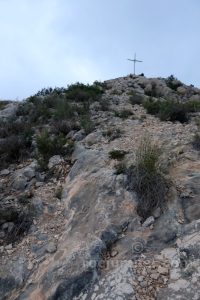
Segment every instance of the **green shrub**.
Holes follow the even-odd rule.
[[[156,83],[154,82],[152,82],[151,86],[151,90],[149,91],[145,91],[145,95],[152,97],[159,97],[160,95],[158,92],[157,88],[156,87]]]
[[[130,167],[127,172],[128,178],[128,182],[129,188],[137,193],[138,197],[138,201],[137,210],[139,215],[144,219],[150,216],[153,210],[158,207],[163,208],[165,204],[166,198],[166,194],[169,187],[169,183],[164,174],[160,165],[160,159],[161,151],[158,147],[151,143],[150,138],[149,140],[146,136],[141,142],[136,152],[135,165]]]
[[[4,238],[0,241],[0,245],[14,243],[19,242],[28,232],[32,224],[35,211],[33,206],[29,203],[23,203],[25,204],[21,205],[20,210],[16,210],[16,208],[12,206],[9,207],[9,210],[11,213],[9,217],[12,219],[8,218],[9,221],[13,221],[11,222],[15,224],[14,225],[11,229],[12,230],[7,231]],[[0,206],[0,216],[2,211]],[[3,220],[7,220],[6,218]]]
[[[0,120],[0,138],[4,138],[8,137],[12,135],[22,135],[26,136],[29,135],[33,133],[33,130],[31,124],[27,122],[15,119],[9,119],[5,120]]]
[[[127,168],[125,162],[120,162],[116,165],[115,166],[115,174],[117,175],[121,174],[125,174],[127,170]]]
[[[160,109],[160,102],[159,100],[155,100],[151,97],[145,101],[143,105],[144,107],[147,111],[147,113],[151,114],[156,115],[159,113]]]
[[[0,158],[1,168],[6,167],[11,163],[18,162],[28,157],[30,157],[31,154],[32,136],[34,132],[30,124],[28,123],[13,119],[9,119],[5,121],[0,120]]]
[[[109,157],[112,159],[122,160],[126,154],[126,152],[122,150],[113,150],[109,152]]]
[[[102,91],[106,89],[106,84],[107,83],[96,80],[95,82],[94,80],[93,86],[95,86]]]
[[[71,130],[75,129],[79,129],[74,122],[65,120],[55,120],[52,124],[52,132],[55,134],[60,134],[67,135]]]
[[[171,75],[166,79],[166,83],[168,87],[175,91],[176,91],[178,87],[182,86],[182,84],[178,79],[173,76],[175,75]]]
[[[31,124],[35,125],[40,124],[44,124],[53,120],[74,120],[78,121],[78,116],[88,113],[89,109],[89,105],[94,101],[101,101],[101,95],[103,91],[102,86],[95,84],[91,85],[87,85],[79,83],[69,85],[67,89],[63,88],[59,88],[51,89],[53,88],[43,89],[35,95],[30,97],[25,101],[19,105],[17,112],[17,116],[22,116],[26,120],[28,120]],[[104,104],[102,101],[102,107],[106,108]]]
[[[62,88],[55,87],[57,88],[52,89],[54,88],[48,87],[50,88],[44,88],[36,93],[33,97],[35,96],[38,97],[43,96],[43,97],[51,95],[58,95],[62,94],[66,92],[66,88],[60,87]]]
[[[32,124],[42,124],[48,121],[51,116],[51,112],[48,101],[45,99],[34,96],[31,97],[27,99],[28,100],[24,102],[20,105],[19,106],[17,112],[17,116],[22,116]]]
[[[9,104],[9,101],[6,101],[0,100],[0,110],[3,110],[6,106],[7,105]]]
[[[122,111],[115,111],[115,116],[117,117],[119,117],[123,119],[129,118],[128,117],[133,115],[133,112],[132,111],[127,109],[123,109]]]
[[[76,107],[72,104],[70,103],[65,99],[60,99],[56,104],[54,114],[54,118],[58,120],[70,120],[74,118],[75,116]]]
[[[185,106],[187,111],[190,112],[199,112],[200,110],[200,101],[195,100],[191,100],[187,102],[186,101]]]
[[[1,168],[5,168],[6,167],[10,164],[12,163],[19,162],[30,156],[31,146],[31,140],[25,136],[21,135],[10,135],[10,136],[1,140],[0,145],[0,162]]]
[[[180,123],[184,123],[188,121],[189,120],[188,116],[188,112],[185,105],[182,103],[174,101],[170,101],[164,101],[160,103],[160,105],[159,116],[162,121],[170,121],[174,122],[175,121],[179,121]]]
[[[117,138],[121,137],[121,136],[123,132],[120,128],[110,128],[106,130],[102,133],[104,137],[109,138],[110,142],[111,141]]]
[[[97,85],[86,85],[81,83],[77,83],[75,84],[69,85],[67,91],[66,90],[66,95],[67,99],[77,102],[90,102],[90,103],[99,99],[99,98],[102,93],[102,89]]]
[[[108,100],[109,99],[101,98],[99,102],[101,106],[102,111],[108,111],[110,106],[110,104]]]
[[[132,92],[129,99],[130,103],[133,105],[137,104],[138,105],[143,104],[144,98],[144,96],[136,93]]]
[[[95,128],[95,126],[90,117],[89,113],[85,114],[80,116],[80,124],[81,126],[84,130],[86,134],[88,134],[92,132]]]
[[[49,160],[52,156],[57,155],[65,155],[66,153],[66,148],[64,147],[67,141],[65,137],[61,134],[57,136],[53,136],[46,130],[45,129],[39,136],[38,135],[36,140],[38,153],[38,161],[40,165],[42,168],[46,168]]]
[[[171,122],[178,121],[184,123],[188,121],[189,119],[188,114],[187,105],[183,103],[171,100],[163,100],[165,101],[155,100],[150,97],[149,99],[144,102],[144,108],[148,111],[146,112],[155,115],[161,119],[163,121],[173,121]]]
[[[63,188],[60,184],[56,189],[55,194],[56,198],[61,199],[62,198]]]

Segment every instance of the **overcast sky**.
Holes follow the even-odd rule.
[[[96,80],[104,80],[124,76],[133,72],[133,65],[126,59],[134,57],[134,51],[143,62],[137,64],[136,73],[143,73],[148,77],[166,77],[173,74],[185,83],[200,86],[200,0],[194,0],[69,0],[0,0],[0,99],[22,99],[35,93],[43,87],[67,86],[67,84],[78,81],[91,83]]]

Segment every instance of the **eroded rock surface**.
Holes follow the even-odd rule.
[[[10,168],[0,173],[0,182],[3,193],[1,214],[12,205],[12,211],[4,216],[5,222],[0,223],[0,241],[12,226],[14,226],[12,214],[18,214],[26,201],[32,203],[34,212],[28,231],[24,237],[16,243],[2,244],[0,248],[1,255],[0,282],[0,299],[25,300],[65,300],[134,299],[138,300],[165,299],[199,299],[200,256],[200,237],[199,233],[200,219],[199,193],[200,187],[200,165],[198,152],[192,148],[191,142],[197,128],[193,119],[187,123],[162,122],[157,118],[148,114],[140,105],[132,105],[129,101],[131,90],[141,95],[154,91],[160,98],[169,95],[175,98],[180,97],[184,101],[189,97],[199,96],[199,90],[192,87],[180,86],[176,93],[169,88],[163,79],[148,79],[142,76],[121,78],[106,82],[107,88],[103,95],[104,100],[109,101],[111,109],[119,111],[129,109],[133,114],[123,120],[111,111],[96,111],[93,104],[93,118],[97,123],[95,131],[86,136],[71,132],[71,138],[76,141],[72,159],[72,165],[63,165],[63,160],[59,157],[52,157],[49,168],[62,175],[45,181],[45,175],[38,172],[34,160],[15,169]],[[147,133],[153,141],[163,147],[163,162],[169,167],[173,185],[170,191],[169,200],[164,211],[159,208],[143,223],[137,212],[137,194],[127,189],[127,176],[123,174],[116,174],[116,166],[119,162],[108,155],[112,149],[125,150],[125,162],[129,165],[134,161],[134,152],[141,138]],[[62,185],[60,198],[57,191]],[[12,191],[9,196],[8,189]]]

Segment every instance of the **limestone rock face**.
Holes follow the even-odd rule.
[[[103,101],[108,101],[109,111],[103,110],[98,102],[91,106],[92,120],[97,126],[88,136],[81,128],[71,130],[66,137],[74,142],[74,149],[69,162],[59,155],[53,156],[49,161],[48,170],[41,171],[35,160],[31,159],[18,165],[12,165],[0,172],[0,299],[13,300],[94,300],[115,299],[119,300],[188,299],[199,299],[200,254],[200,208],[199,204],[200,184],[200,164],[198,151],[192,148],[191,141],[197,129],[193,116],[190,122],[182,124],[178,122],[165,122],[147,113],[140,103],[131,104],[130,96],[139,95],[145,99],[151,96],[161,101],[168,98],[183,101],[200,99],[200,90],[177,82],[172,84],[178,84],[177,91],[171,88],[165,79],[131,75],[104,82],[106,87],[102,96]],[[138,196],[134,190],[130,191],[128,187],[128,178],[124,165],[129,166],[134,163],[135,153],[141,139],[147,133],[152,141],[163,149],[162,158],[163,165],[168,170],[172,183],[169,189],[169,200],[164,207],[156,207],[145,221],[137,214]],[[125,152],[123,161],[109,155],[112,150]],[[127,116],[123,116],[124,111],[129,112]]]

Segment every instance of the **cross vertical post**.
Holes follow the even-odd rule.
[[[135,74],[135,68],[136,62],[143,62],[141,61],[136,59],[136,54],[135,52],[134,59],[128,59],[128,60],[133,62],[134,64],[134,76]]]

